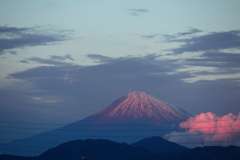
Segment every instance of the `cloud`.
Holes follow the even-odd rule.
[[[159,36],[161,35],[159,34],[150,34],[148,35],[142,35],[141,38],[148,39],[154,39],[158,37]]]
[[[187,78],[183,79],[185,82],[192,83],[199,81],[206,80],[211,81],[223,79],[228,79],[233,80],[235,79],[236,81],[240,79],[240,73],[238,72],[239,73],[225,74],[218,74],[214,73],[212,74],[208,74],[202,75],[198,73],[199,74],[194,76],[196,77]]]
[[[240,67],[240,63],[238,63],[240,60],[240,54],[232,53],[214,52],[206,52],[199,57],[195,57],[187,59],[186,62],[192,65],[212,66],[213,67],[225,68]]]
[[[46,97],[42,96],[43,97],[32,97],[33,100],[40,101],[44,103],[58,103],[62,101],[62,99],[57,97],[50,96]]]
[[[171,60],[161,59],[161,56],[153,54],[141,57],[121,57],[117,58],[107,57],[100,55],[89,55],[88,58],[93,58],[101,63],[93,66],[84,66],[76,65],[63,61],[57,61],[51,57],[49,59],[45,59],[34,57],[27,60],[29,64],[33,61],[45,64],[50,64],[50,66],[44,66],[33,68],[20,72],[13,73],[8,75],[8,80],[18,80],[30,85],[38,92],[33,94],[39,94],[38,90],[41,90],[41,94],[48,95],[53,95],[67,97],[70,99],[80,95],[83,97],[82,106],[94,106],[99,109],[105,105],[98,105],[101,104],[107,104],[112,101],[129,92],[137,90],[145,91],[156,95],[166,101],[181,106],[179,107],[188,106],[190,112],[197,113],[199,110],[191,108],[191,106],[199,107],[204,111],[209,111],[208,106],[217,106],[221,108],[217,113],[221,114],[225,112],[224,107],[228,104],[230,104],[237,107],[240,100],[235,98],[238,94],[238,82],[232,81],[232,79],[209,81],[197,81],[194,83],[187,83],[182,80],[196,77],[189,72],[178,72],[179,69],[187,69],[184,65],[179,64],[178,60]],[[94,96],[98,98],[93,101],[90,98]],[[72,84],[70,85],[68,80],[73,80]],[[200,96],[205,101],[199,101]],[[237,112],[234,108],[230,111]],[[228,101],[224,101],[225,97]],[[206,107],[202,107],[205,103]]]
[[[97,54],[89,54],[86,56],[92,59],[96,61],[94,62],[101,63],[105,63],[110,61],[114,59],[113,58],[101,55]]]
[[[46,29],[42,29],[41,27],[32,27],[20,28],[14,27],[0,26],[0,54],[4,54],[4,53],[8,52],[12,53],[13,52],[16,54],[16,51],[11,50],[21,48],[34,46],[54,44],[71,39],[68,35],[68,34],[73,31],[67,30]]]
[[[228,53],[219,51],[213,52],[206,52],[198,56],[186,59],[185,64],[193,67],[198,67],[213,68],[210,70],[201,71],[197,72],[191,74],[195,77],[189,78],[189,80],[193,82],[201,80],[207,80],[226,79],[232,79],[239,80],[240,78],[240,62],[239,64],[240,58],[240,54],[236,53]]]
[[[174,42],[179,42],[180,46],[176,48],[170,49],[173,53],[172,54],[173,56],[180,55],[186,58],[183,58],[181,63],[184,64],[190,68],[192,67],[192,72],[189,72],[189,70],[184,70],[193,76],[182,80],[190,83],[205,80],[211,81],[223,79],[231,79],[236,81],[240,80],[240,62],[239,64],[240,56],[240,30],[235,30],[219,32],[213,32],[206,34],[201,33],[201,35],[195,35],[195,33],[199,33],[203,31],[195,28],[186,32],[182,32],[172,35],[164,35],[165,40],[169,43]],[[193,71],[194,68],[210,68],[214,68],[210,70],[197,70]]]
[[[24,63],[37,62],[41,64],[45,64],[50,65],[61,66],[59,65],[63,66],[70,65],[73,65],[67,62],[64,61],[69,60],[74,61],[74,60],[70,54],[68,54],[63,56],[51,55],[50,58],[44,58],[34,57],[28,58],[24,60],[19,61],[22,63]]]
[[[60,60],[70,60],[74,61],[74,60],[70,54],[66,54],[68,55],[61,56],[55,55],[51,55],[51,57],[50,55],[51,59]]]
[[[204,32],[201,30],[196,28],[192,28],[184,32],[180,32],[176,34],[172,35],[168,35],[164,34],[164,35],[159,33],[149,34],[139,36],[142,38],[151,40],[152,39],[156,39],[156,38],[160,39],[164,38],[166,42],[173,42],[174,40],[180,38],[178,37],[191,36],[194,34]]]
[[[13,27],[1,26],[0,29],[0,33],[4,33],[2,34],[6,33],[13,34],[18,34],[22,32],[23,31],[31,30],[31,28],[21,28]]]
[[[70,84],[74,83],[75,82],[79,80],[77,79],[72,77],[68,74],[65,74],[64,79],[63,77],[64,81],[66,81]]]
[[[29,62],[25,60],[21,60],[18,62],[25,63],[29,63]]]
[[[157,60],[158,56],[154,54],[149,55],[142,57],[127,57],[113,58],[100,55],[94,55],[92,54],[87,56],[88,57],[98,61],[97,62],[103,63],[98,65],[92,66],[84,66],[86,67],[75,65],[70,65],[69,63],[65,63],[69,65],[62,66],[64,65],[54,65],[57,67],[41,67],[35,68],[9,75],[11,77],[23,79],[28,78],[34,77],[35,75],[38,76],[37,72],[41,71],[39,70],[58,69],[61,73],[67,74],[62,71],[67,70],[73,71],[78,70],[79,74],[83,77],[87,77],[89,76],[98,78],[95,76],[103,77],[108,76],[106,77],[113,76],[122,76],[123,79],[125,75],[126,76],[143,75],[143,77],[145,72],[148,75],[167,74],[178,68],[182,65],[172,63],[170,67],[169,63],[174,62],[170,60],[161,60],[161,62]],[[62,62],[52,58],[46,59],[41,58],[37,57],[33,57],[26,60],[38,62],[44,64],[61,64]],[[50,72],[41,72],[40,77],[43,73],[51,75]],[[71,71],[68,74],[73,75]]]
[[[190,35],[202,32],[202,30],[195,28],[193,28],[185,32],[181,32],[177,34],[177,36],[181,36]]]
[[[149,12],[150,11],[144,8],[131,8],[133,9],[129,9],[127,10],[130,15],[135,16],[140,16],[144,14]]]
[[[192,38],[194,37],[192,36],[196,37],[196,35],[195,34],[203,32],[203,31],[197,28],[192,28],[190,29],[186,30],[188,31],[178,32],[179,33],[168,35],[170,34],[165,34],[161,35],[163,39],[164,37],[165,42],[169,43],[176,42],[180,42],[185,43],[182,41],[186,40],[186,41]]]
[[[233,31],[219,32],[214,32],[204,35],[188,38],[184,38],[180,39],[179,40],[177,36],[168,36],[166,40],[169,42],[178,42],[185,43],[179,47],[172,50],[174,53],[178,53],[178,54],[186,52],[190,52],[207,51],[214,51],[223,49],[238,48],[239,50],[240,46],[240,30],[231,30]]]
[[[203,113],[190,118],[187,121],[180,123],[180,128],[184,129],[187,131],[185,132],[172,132],[171,134],[167,135],[166,135],[170,141],[178,143],[182,143],[187,146],[193,147],[200,146],[205,146],[218,145],[222,146],[235,145],[240,145],[240,113],[236,116],[231,113],[228,114],[221,117],[216,116],[214,113],[208,112],[207,113]]]
[[[65,62],[53,60],[51,56],[49,59],[43,59],[38,57],[34,57],[27,59],[28,64],[33,61],[45,64],[51,64],[51,66],[44,66],[33,68],[20,72],[7,75],[9,80],[18,80],[22,82],[31,85],[33,92],[29,95],[36,97],[41,97],[40,95],[48,96],[49,95],[54,95],[58,97],[67,97],[70,99],[80,98],[77,96],[82,96],[81,106],[94,106],[99,109],[106,105],[121,96],[131,91],[139,90],[152,92],[152,89],[156,90],[160,87],[164,90],[168,85],[166,84],[171,82],[176,85],[181,82],[180,78],[186,77],[184,72],[182,75],[175,74],[170,76],[169,73],[174,71],[182,65],[172,63],[174,61],[165,60],[157,61],[158,56],[153,54],[143,57],[130,57],[110,58],[99,55],[91,55],[87,56],[98,60],[102,63],[92,66],[85,66],[75,65]],[[163,98],[168,95],[166,92]],[[77,104],[78,101],[71,101]],[[27,95],[30,93],[22,93]],[[67,84],[72,82],[72,85]],[[58,106],[62,106],[63,103]],[[94,99],[94,101],[89,99]]]

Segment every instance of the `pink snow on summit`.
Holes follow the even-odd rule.
[[[168,105],[165,103],[152,96],[151,96],[144,92],[134,91],[135,92],[131,92],[115,101],[108,106],[93,115],[96,116],[100,116],[99,122],[100,121],[105,121],[110,119],[114,121],[122,121],[120,122],[129,121],[134,121],[140,119],[148,119],[152,122],[160,123],[165,122],[186,120],[189,116],[187,112],[180,108]]]

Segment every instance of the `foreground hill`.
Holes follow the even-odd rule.
[[[119,143],[101,139],[95,140],[87,139],[89,140],[77,140],[65,143],[55,148],[53,148],[40,155],[38,158],[42,160],[43,159],[49,159],[49,158],[58,160],[75,159],[80,159],[83,157],[87,157],[95,160],[111,160],[113,159],[118,160],[126,159],[124,160],[139,159],[144,159],[147,157],[151,156],[151,151],[150,153],[147,149],[140,147],[133,147],[129,145]]]
[[[172,142],[166,140],[160,137],[149,137],[151,138],[146,138],[139,141],[131,145],[135,146],[139,146],[143,147],[147,149],[153,153],[155,154],[160,153],[166,153],[183,152],[187,152],[191,150],[185,147]]]
[[[208,146],[204,147],[199,147],[191,149],[189,152],[183,152],[179,153],[179,152],[167,154],[162,153],[160,154],[155,154],[154,157],[155,159],[174,160],[215,160],[240,160],[240,147],[234,146],[225,147],[219,146]]]
[[[189,150],[188,148],[184,147],[172,142],[170,142],[160,137],[151,137],[139,141],[131,145],[124,143],[119,143],[107,140],[102,139],[92,140],[94,139],[81,140],[77,140],[65,143],[62,144],[45,152],[37,157],[40,159],[49,159],[49,158],[61,160],[68,159],[78,159],[82,157],[88,157],[94,159],[106,159],[104,160],[111,159],[145,159],[153,156],[154,154],[163,153],[188,152]]]
[[[27,157],[4,155],[0,155],[0,159],[7,160],[46,160],[50,159],[55,160],[64,160],[69,159],[73,160],[82,159],[82,157],[87,157],[88,159],[99,160],[113,160],[111,159],[120,160],[133,160],[137,159],[140,160],[144,160],[148,157],[152,156],[151,152],[146,149],[142,147],[134,147],[130,145],[124,144],[119,143],[107,140],[99,139],[95,140],[89,139],[85,140],[77,140],[64,143],[54,148],[50,149],[42,154],[38,156],[34,157]]]
[[[101,139],[92,140],[91,138],[86,140],[77,140],[64,143],[54,148],[50,149],[42,154],[38,156],[32,157],[25,157],[9,155],[0,155],[0,160],[64,160],[68,159],[73,160],[82,159],[82,157],[86,157],[89,160],[125,160],[149,160],[147,159],[156,160],[160,159],[165,160],[185,160],[189,159],[190,160],[194,159],[195,160],[210,160],[214,159],[221,160],[240,160],[240,147],[231,146],[229,147],[219,147],[215,146],[211,147],[206,147],[198,148],[183,150],[175,152],[171,152],[171,150],[166,150],[165,146],[157,146],[159,151],[153,150],[155,153],[151,152],[147,149],[143,147],[135,146],[124,143],[119,143],[107,140]],[[151,140],[147,139],[137,142],[136,145],[141,143],[145,141],[149,142],[157,138],[154,136]],[[158,142],[161,139],[157,139]],[[164,144],[167,145],[172,145],[170,144]]]

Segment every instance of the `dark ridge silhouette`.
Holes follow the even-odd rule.
[[[28,157],[9,155],[0,155],[0,160],[68,160],[81,160],[83,156],[88,160],[141,160],[149,160],[147,159],[156,160],[193,160],[191,159],[198,160],[240,160],[240,147],[233,146],[225,147],[214,146],[210,147],[201,147],[190,149],[186,151],[185,150],[169,153],[167,150],[164,154],[162,151],[165,151],[165,146],[160,148],[158,153],[152,153],[147,149],[142,147],[136,146],[138,142],[135,145],[135,146],[124,143],[119,143],[107,140],[101,139],[94,140],[90,139],[85,140],[77,140],[64,143],[54,148],[52,148],[42,154],[38,156],[32,157]],[[138,141],[142,143],[147,141],[149,142],[153,140],[162,141],[157,137],[153,137]]]
[[[145,158],[151,156],[151,152],[146,149],[142,147],[135,147],[128,145],[115,142],[107,140],[100,139],[96,140],[88,139],[86,140],[77,140],[65,143],[62,144],[45,152],[39,156],[38,157],[40,160],[45,159],[55,159],[59,160],[74,159],[81,159],[82,157],[86,157],[90,159],[97,160],[113,160],[111,159],[119,160],[126,159],[124,160],[139,159],[147,159]]]
[[[161,137],[149,137],[151,138],[146,138],[139,141],[131,145],[135,146],[139,146],[143,147],[147,149],[153,153],[155,154],[158,153],[165,153],[182,152],[187,152],[191,150],[185,147],[172,142],[166,140]]]
[[[225,147],[217,146],[207,146],[205,147],[200,147],[191,149],[189,152],[185,152],[167,153],[169,154],[165,153],[156,154],[153,156],[157,159],[174,160],[178,159],[176,160],[240,160],[240,147],[234,146]]]

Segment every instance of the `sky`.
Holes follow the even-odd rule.
[[[203,113],[211,112],[221,117],[229,114],[238,115],[240,108],[240,22],[238,19],[240,0],[208,0],[194,1],[190,0],[174,1],[152,0],[148,1],[138,0],[127,1],[123,0],[105,0],[101,1],[93,0],[84,1],[74,0],[67,1],[59,0],[21,0],[0,0],[0,122],[2,126],[17,125],[27,123],[46,124],[60,124],[50,126],[56,128],[82,119],[98,111],[122,96],[133,91],[143,91],[153,95],[173,105],[183,108],[194,116]],[[6,141],[6,134],[2,133],[0,142]],[[28,135],[15,135],[10,140],[21,137]]]

